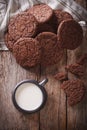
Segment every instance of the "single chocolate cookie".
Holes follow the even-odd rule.
[[[41,44],[42,50],[41,64],[44,66],[51,65],[58,63],[61,59],[63,55],[63,49],[59,48],[59,46],[57,40],[57,35],[53,33],[49,32],[42,32],[44,33],[40,33],[36,38],[39,42]]]
[[[76,48],[82,43],[83,37],[83,32],[81,27],[76,21],[72,20],[65,20],[61,22],[58,29],[57,33],[58,37],[58,41],[59,41],[61,47],[64,48],[72,50]]]
[[[68,97],[68,101],[69,105],[73,106],[74,105],[75,105],[80,102],[83,98],[85,94],[85,88],[84,84],[82,80],[76,79],[78,80],[72,80],[64,81],[62,85],[61,86],[61,87],[67,95]]]
[[[57,34],[58,25],[64,20],[73,19],[73,17],[71,16],[72,15],[67,12],[57,9],[58,10],[54,10],[53,13],[53,15],[50,21],[49,20],[49,24],[51,24],[55,29],[55,30]]]
[[[54,77],[56,80],[63,81],[68,79],[68,77],[67,73],[61,72],[56,74],[55,73]]]
[[[20,38],[14,45],[13,49],[13,53],[16,59],[17,63],[19,63],[22,67],[27,68],[32,67],[40,63],[40,61],[41,51],[40,46],[38,41],[32,38]]]
[[[35,16],[35,17],[39,23],[43,23],[48,21],[48,19],[49,21],[52,16],[53,12],[53,11],[48,5],[44,4],[38,4],[40,5],[36,5],[31,8],[30,8],[28,12]]]
[[[13,46],[15,42],[11,37],[9,33],[7,32],[5,35],[5,43],[8,49],[12,52],[13,50]]]
[[[22,37],[34,37],[36,35],[37,31],[38,23],[36,19],[33,15],[26,12],[24,13],[24,12],[17,15],[13,18],[10,20],[8,27],[8,31],[11,37],[15,40],[17,40]]]
[[[84,66],[80,65],[76,63],[74,64],[72,64],[65,67],[65,69],[66,69],[77,76],[81,76],[80,77],[84,75]]]

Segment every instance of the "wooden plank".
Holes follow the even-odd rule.
[[[12,92],[16,84],[22,80],[27,79],[35,79],[37,80],[39,76],[39,67],[33,68],[35,69],[29,69],[31,70],[27,71],[19,66],[16,62],[14,58],[10,52],[0,52],[0,130],[39,130],[39,113],[34,114],[30,115],[25,115],[18,111],[14,106],[12,102]]]
[[[56,65],[49,68],[41,68],[41,79],[40,76],[40,70],[38,65],[35,69],[31,69],[28,71],[27,71],[16,64],[15,60],[10,52],[0,52],[0,104],[0,130],[47,130],[67,130],[65,129],[72,130],[86,130],[87,128],[87,96],[86,96],[84,101],[76,106],[72,108],[66,105],[66,97],[64,93],[60,88],[61,83],[55,80],[52,75],[56,72],[59,71],[57,72],[65,71],[64,68],[64,67],[66,64],[66,54],[59,65]],[[45,87],[47,91],[48,95],[48,99],[46,105],[42,111],[41,109],[40,116],[39,118],[39,113],[34,114],[30,115],[25,115],[17,111],[13,105],[11,98],[12,93],[12,89],[13,91],[15,85],[20,81],[27,78],[32,79],[37,79],[41,80],[46,77],[47,77],[49,81],[47,85]],[[87,43],[87,41],[84,41],[84,45],[75,51],[68,51],[68,64],[69,64],[76,61],[77,58],[79,53],[84,53],[84,51],[87,51],[86,45]],[[85,7],[87,6],[86,0],[77,0],[78,4],[79,3]],[[84,82],[85,80],[85,85],[87,85],[87,71],[86,69],[85,75]],[[69,78],[74,78],[73,75],[72,76],[69,72]],[[40,122],[40,126],[39,124]]]
[[[61,63],[59,65],[51,66],[53,67],[43,68],[41,70],[41,78],[45,78],[46,77],[48,78],[48,82],[46,86],[45,87],[47,91],[48,95],[48,99],[46,105],[42,111],[40,113],[40,130],[66,130],[66,97],[64,93],[60,88],[61,83],[58,81],[54,79],[52,75],[57,72],[62,72],[60,71],[64,72],[65,70],[64,71],[64,67],[66,64],[66,52],[64,56],[62,59]]]
[[[71,107],[67,105],[67,130],[86,130],[87,128],[87,93],[83,101],[75,106],[73,107]],[[86,52],[87,54],[87,33],[86,31],[85,38],[83,44],[84,45],[82,45],[77,49],[73,51],[69,51],[67,52],[68,56],[67,62],[68,60],[67,64],[75,63],[76,61],[79,57],[79,55],[81,55],[85,53]],[[81,5],[86,8],[87,4],[87,1],[86,0],[82,1],[84,0],[77,0],[75,1]],[[86,67],[84,78],[84,82],[87,89],[87,63],[86,65],[85,69]],[[69,79],[74,79],[75,77],[75,76],[69,73],[68,74]]]
[[[11,98],[12,94],[12,91],[17,83],[22,80],[25,79],[38,79],[39,75],[39,66],[33,69],[31,69],[28,71],[27,71],[19,66],[15,61],[15,60],[10,52],[0,52],[0,104],[0,130],[38,130],[39,128],[39,113],[34,114],[30,115],[25,115],[17,111],[13,105]],[[18,8],[19,10],[20,5],[19,1],[20,0],[16,1],[16,6],[9,11],[13,12]],[[28,0],[26,1],[29,2]],[[14,4],[15,6],[15,3]]]

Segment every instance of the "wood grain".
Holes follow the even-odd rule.
[[[87,128],[87,93],[86,91],[86,95],[83,101],[75,106],[73,107],[68,106],[68,103],[67,106],[67,130],[86,130]],[[84,54],[86,52],[87,54],[87,31],[86,31],[84,40],[82,45],[75,50],[73,51],[67,51],[67,64],[76,63],[76,62],[79,58],[79,56]],[[76,0],[76,2],[83,6],[85,8],[87,8],[87,1],[80,0]],[[85,67],[84,82],[87,90],[87,63]],[[68,74],[69,79],[73,79],[76,78],[73,74],[69,73]]]
[[[30,115],[25,115],[19,112],[14,106],[12,102],[12,92],[16,84],[22,80],[27,79],[35,79],[37,80],[39,76],[39,67],[34,68],[32,72],[32,69],[26,72],[26,70],[22,68],[16,63],[14,58],[10,52],[0,52],[0,130],[38,130],[39,128],[39,113],[34,114]]]
[[[53,76],[54,74],[59,72],[63,72],[65,71],[64,67],[66,64],[66,53],[64,53],[64,56],[61,61],[60,64],[50,67],[46,68],[42,68],[41,71],[41,77],[47,77],[49,82],[47,84],[45,88],[46,88],[48,95],[48,99],[47,103],[45,107],[40,113],[40,130],[66,130],[66,97],[64,93],[60,88],[61,83],[54,79]]]

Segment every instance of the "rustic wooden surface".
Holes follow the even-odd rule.
[[[78,57],[78,55],[84,53],[84,51],[87,52],[87,33],[86,36],[86,40],[85,40],[83,45],[74,51],[67,51],[62,59],[61,63],[51,68],[40,68],[42,67],[38,66],[35,68],[28,71],[27,71],[19,66],[16,62],[14,58],[11,53],[6,51],[0,52],[0,130],[87,130],[87,93],[83,102],[73,107],[68,106],[67,101],[66,95],[64,93],[60,88],[61,83],[55,80],[52,75],[53,74],[57,71],[64,71],[64,66],[73,62],[75,62]],[[45,87],[47,91],[48,95],[48,99],[45,107],[39,112],[35,114],[29,115],[25,115],[17,111],[13,105],[11,98],[14,87],[18,82],[24,79],[35,79],[39,81],[43,79],[43,78],[47,77],[49,81]],[[85,8],[87,8],[87,4],[86,0],[75,0]],[[87,68],[86,70],[84,80],[86,86],[87,88]],[[69,79],[71,79],[75,77],[69,73],[68,74]]]

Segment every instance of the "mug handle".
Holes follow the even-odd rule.
[[[40,82],[39,81],[39,85],[43,86],[43,88],[48,81],[47,77],[46,79],[45,79]]]

